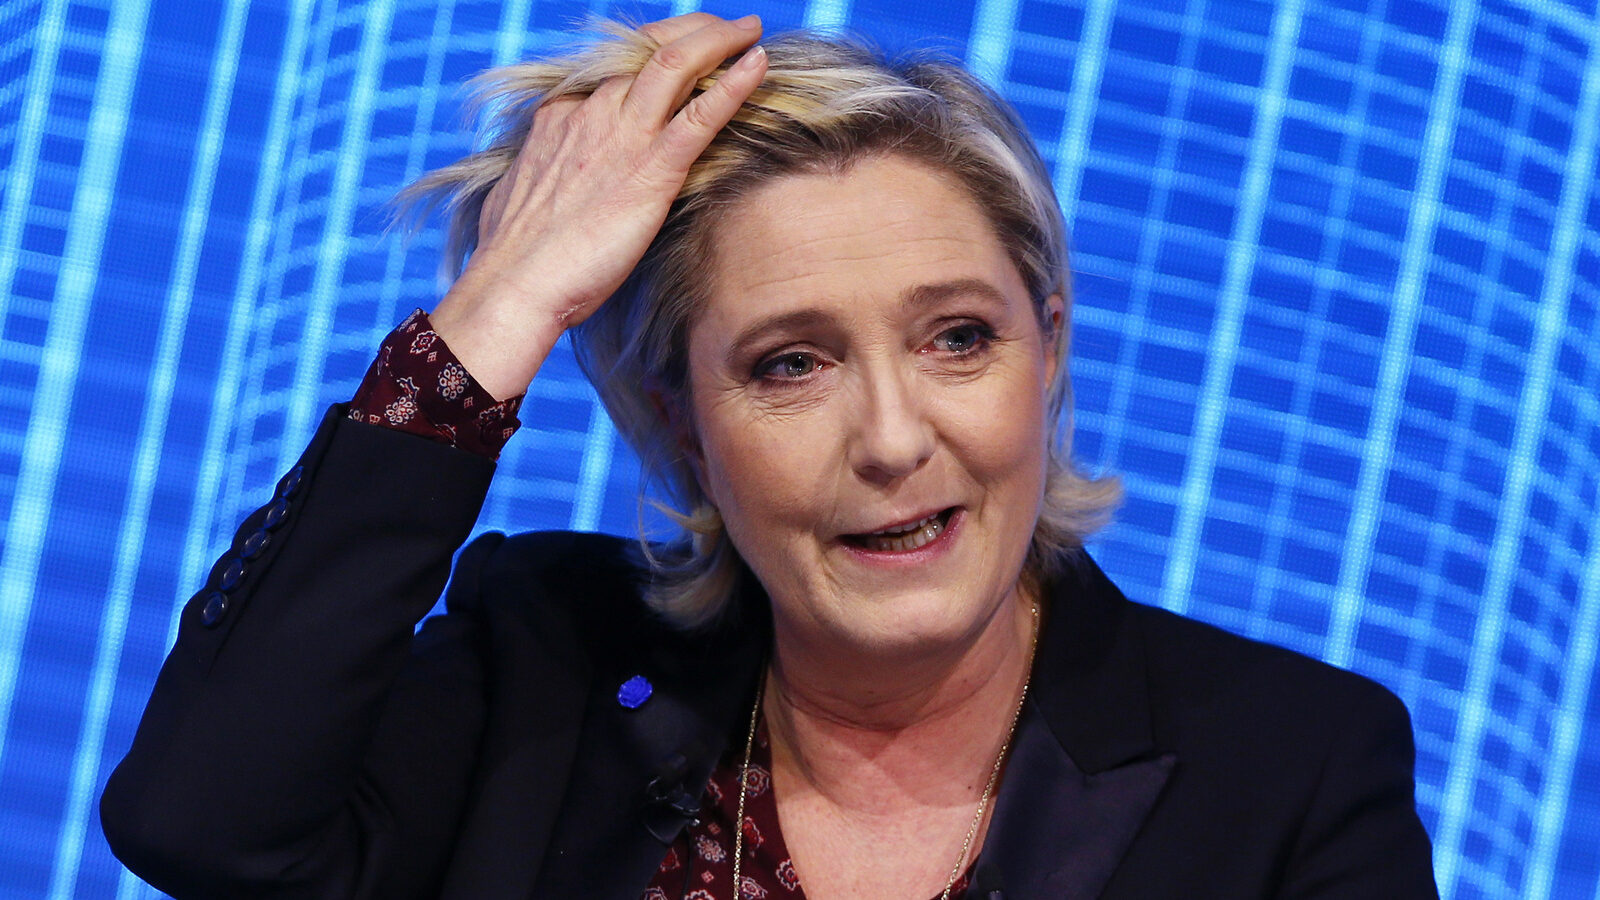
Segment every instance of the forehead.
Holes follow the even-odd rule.
[[[853,308],[900,299],[923,285],[974,279],[989,283],[999,293],[1026,303],[1028,290],[988,218],[955,177],[904,157],[884,156],[861,160],[843,172],[795,174],[778,178],[743,197],[724,213],[711,235],[708,302],[695,326],[769,312],[775,307],[799,304],[840,304]]]

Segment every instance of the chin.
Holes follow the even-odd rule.
[[[959,650],[971,645],[979,638],[998,610],[998,606],[969,595],[959,597],[921,592],[909,592],[873,599],[865,610],[861,601],[839,607],[840,615],[827,626],[835,641],[845,642],[880,655],[889,654],[908,657],[951,650]]]

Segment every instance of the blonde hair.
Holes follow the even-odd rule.
[[[862,158],[893,154],[921,163],[959,183],[986,215],[1031,292],[1046,336],[1055,336],[1046,301],[1057,294],[1071,313],[1064,225],[1045,166],[1016,115],[1002,99],[954,62],[925,58],[889,62],[856,40],[792,32],[765,40],[770,66],[761,86],[694,164],[661,230],[627,281],[598,311],[571,332],[578,359],[621,432],[640,456],[647,476],[662,483],[685,512],[670,513],[685,533],[661,552],[643,544],[654,576],[646,598],[665,618],[687,629],[712,623],[729,604],[746,571],[683,452],[684,442],[660,400],[687,408],[687,329],[706,298],[716,226],[736,200],[784,175],[845,171]],[[641,30],[606,22],[599,40],[560,57],[496,68],[476,79],[476,105],[484,111],[485,149],[423,177],[402,196],[408,201],[443,205],[451,212],[445,266],[458,276],[477,240],[477,220],[484,198],[514,160],[543,101],[593,93],[605,79],[639,73],[658,45]],[[1064,314],[1048,411],[1064,438],[1051,441],[1046,488],[1023,575],[1038,585],[1059,574],[1086,536],[1102,526],[1122,494],[1115,478],[1087,478],[1072,465],[1067,320]],[[698,83],[704,91],[726,67]]]

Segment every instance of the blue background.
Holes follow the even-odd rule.
[[[1048,159],[1075,238],[1077,449],[1089,466],[1125,473],[1130,500],[1095,552],[1129,594],[1334,661],[1384,681],[1413,709],[1418,745],[1417,794],[1446,898],[1600,897],[1600,702],[1594,677],[1600,598],[1599,222],[1600,28],[1593,0],[1281,0],[1021,0],[750,3],[710,10],[761,13],[770,27],[849,25],[891,47],[942,46],[1015,101]],[[12,0],[0,5],[0,696],[0,897],[148,897],[108,854],[93,802],[133,731],[181,605],[233,528],[298,452],[325,404],[349,397],[381,334],[435,296],[436,234],[405,245],[383,236],[383,204],[403,182],[466,151],[455,86],[475,72],[543,48],[589,12],[655,17],[695,6],[482,0]],[[532,390],[530,427],[511,444],[480,527],[634,529],[636,469],[562,348]]]

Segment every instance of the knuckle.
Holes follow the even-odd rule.
[[[683,20],[689,33],[724,21],[721,17],[702,11],[695,11],[686,15]]]
[[[652,58],[652,62],[659,67],[668,71],[677,72],[682,70],[688,65],[688,55],[684,48],[675,44],[667,44],[656,51]]]
[[[535,121],[541,114],[550,119],[558,119],[566,117],[582,106],[585,97],[574,94],[566,94],[552,98],[541,103],[535,115]]]
[[[684,108],[682,115],[686,123],[698,130],[708,130],[717,126],[709,108],[704,94],[690,101]]]
[[[551,114],[548,120],[548,125],[558,134],[567,132],[581,126],[586,120],[589,114],[585,106],[579,98],[565,98],[562,105],[551,110]]]

